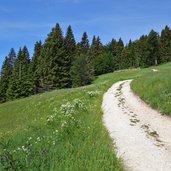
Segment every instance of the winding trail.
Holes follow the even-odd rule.
[[[122,159],[127,171],[171,171],[171,118],[166,116],[162,116],[158,111],[152,109],[133,93],[130,88],[130,84],[132,80],[127,80],[115,83],[104,95],[103,99],[102,108],[104,113],[103,117],[103,121],[113,141],[114,147],[116,150],[118,157]]]

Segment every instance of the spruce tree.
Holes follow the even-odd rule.
[[[158,33],[153,30],[152,29],[148,36],[146,48],[147,48],[146,65],[149,66],[159,64],[161,61],[160,46],[159,41],[159,37]]]
[[[80,46],[81,54],[87,55],[89,52],[90,47],[88,37],[86,32],[84,32],[82,38],[81,43],[80,41]]]
[[[72,86],[76,87],[77,86],[81,86],[89,84],[93,80],[94,74],[94,69],[91,61],[90,54],[90,47],[88,37],[86,32],[84,32],[81,40],[82,41],[77,44],[77,51],[75,59],[72,65],[70,74],[71,76],[72,82]]]
[[[112,61],[114,64],[114,70],[122,69],[121,68],[122,63],[121,65],[122,52],[124,48],[124,44],[121,38],[120,38],[118,42],[114,39],[112,39],[112,40],[107,46],[107,48],[112,55],[113,57],[113,61]]]
[[[77,56],[71,68],[71,73],[70,71],[72,82],[72,86],[74,87],[83,86],[89,84],[90,84],[93,79],[93,74],[94,76],[93,69],[92,65],[89,65],[88,58],[86,55],[82,54],[78,56]]]
[[[1,72],[0,83],[0,100],[1,102],[5,102],[7,99],[7,95],[6,95],[8,87],[10,86],[10,82],[12,78],[12,74],[15,60],[16,58],[16,54],[13,48],[12,48],[9,53],[8,57],[6,57],[4,62],[2,66]]]
[[[116,50],[116,56],[115,60],[114,64],[115,62],[115,66],[116,68],[114,69],[121,69],[121,58],[122,52],[124,48],[124,44],[121,38],[120,38],[118,42],[117,41]]]
[[[163,63],[171,61],[171,29],[167,26],[162,30],[160,39],[161,47],[161,62]]]
[[[42,56],[44,60],[43,68],[43,85],[45,89],[61,88],[68,87],[68,81],[69,83],[68,75],[67,62],[68,62],[65,57],[66,52],[65,54],[64,40],[63,36],[62,31],[59,24],[56,24],[55,29],[54,27],[46,40],[42,50]]]
[[[18,53],[17,57],[14,63],[14,66],[12,76],[9,87],[8,86],[7,94],[7,98],[10,100],[16,99],[17,98],[26,97],[32,94],[33,92],[32,84],[31,79],[29,73],[29,62],[30,64],[29,54],[28,50],[26,46],[24,46],[22,50],[21,47]]]
[[[98,35],[97,39],[94,35],[93,37],[90,49],[90,57],[92,61],[93,62],[96,58],[98,56],[102,53],[103,49],[103,46],[99,37]]]
[[[121,69],[132,68],[136,68],[140,66],[140,61],[141,59],[139,51],[138,41],[135,41],[133,42],[130,40],[126,48],[125,47],[122,54],[121,65]],[[124,53],[125,55],[125,59],[123,59]]]
[[[146,67],[147,66],[146,62],[146,58],[148,55],[147,42],[148,36],[146,35],[142,35],[139,40],[138,43],[138,47],[140,58],[140,66],[142,67]]]
[[[41,71],[41,63],[42,65],[41,54],[42,45],[41,41],[37,41],[35,45],[34,50],[33,56],[30,64],[30,76],[32,79],[32,85],[34,89],[34,93],[38,93],[40,91],[41,83],[41,74],[42,76]]]
[[[76,43],[73,32],[71,27],[70,25],[67,29],[67,31],[64,42],[65,54],[64,56],[65,60],[65,64],[62,65],[64,65],[63,68],[65,65],[66,71],[65,86],[66,87],[71,87],[72,85],[72,81],[70,75],[71,67],[73,63],[76,53]]]

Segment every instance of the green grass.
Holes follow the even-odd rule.
[[[103,171],[124,170],[121,161],[115,156],[111,141],[106,130],[103,125],[102,118],[101,104],[103,95],[112,84],[120,80],[131,79],[135,79],[139,80],[142,77],[155,74],[150,69],[126,70],[119,72],[103,75],[97,78],[92,85],[73,89],[69,89],[57,90],[6,103],[0,105],[0,170],[13,170],[36,171],[40,170],[53,171],[57,170],[66,171],[64,170],[71,171],[83,170],[92,171]],[[167,70],[171,65],[166,65],[158,67],[162,70]]]
[[[132,83],[132,88],[136,94],[137,94],[152,107],[152,108],[157,109],[162,113],[164,114],[171,115],[171,63],[167,63],[169,64],[162,65],[158,67],[152,67],[158,69],[158,72],[154,72],[149,74],[146,74],[139,78],[134,80]]]

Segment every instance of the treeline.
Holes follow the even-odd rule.
[[[34,52],[31,59],[27,47],[25,46],[19,50],[17,54],[13,48],[11,49],[2,66],[0,78],[0,102],[16,99],[43,92],[49,90],[54,89],[67,88],[86,85],[91,83],[95,76],[106,73],[128,68],[146,67],[171,61],[171,29],[167,26],[162,30],[161,34],[159,34],[153,30],[147,35],[143,35],[136,41],[130,41],[125,47],[121,37],[117,42],[114,38],[107,45],[103,45],[99,37],[94,36],[91,44],[85,31],[80,42],[76,43],[71,26],[68,27],[65,37],[63,34],[60,25],[57,24],[48,35],[44,43],[40,41],[35,43]]]

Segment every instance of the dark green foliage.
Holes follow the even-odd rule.
[[[43,67],[42,72],[43,70],[43,84],[42,86],[46,89],[62,88],[69,87],[70,83],[69,73],[70,57],[66,53],[62,31],[59,24],[56,24],[55,28],[53,28],[51,33],[49,34],[47,39],[46,40],[44,45],[43,46],[42,55],[44,62],[42,66]],[[69,38],[67,35],[67,39]]]
[[[146,62],[145,60],[146,66],[156,65],[160,63],[161,63],[160,47],[159,41],[159,37],[158,33],[153,30],[149,33],[146,45],[146,57],[145,55]]]
[[[118,42],[117,41],[116,50],[116,55],[114,59],[115,66],[115,70],[120,69],[121,69],[121,58],[122,52],[124,48],[124,44],[121,38],[120,38]]]
[[[70,76],[70,72],[72,64],[73,63],[76,52],[76,43],[73,32],[71,27],[70,25],[67,29],[67,31],[64,42],[65,54],[65,59],[66,75],[66,83],[65,87],[72,87],[72,81]]]
[[[107,50],[112,54],[113,58],[114,66],[114,70],[122,69],[121,68],[122,52],[124,48],[124,45],[122,39],[120,38],[118,42],[114,39],[112,39],[112,40],[107,46]]]
[[[0,78],[0,102],[5,102],[5,101],[23,97],[53,89],[66,88],[85,85],[90,83],[93,79],[94,75],[98,75],[122,69],[142,67],[146,67],[171,61],[171,30],[167,25],[162,31],[160,35],[153,30],[147,35],[141,36],[139,40],[131,41],[125,46],[121,38],[117,41],[113,38],[107,45],[103,45],[99,37],[94,36],[90,47],[88,36],[85,31],[80,42],[76,43],[71,26],[68,27],[64,38],[59,24],[57,24],[48,35],[44,43],[42,45],[41,41],[36,42],[32,59],[30,60],[28,50],[26,46],[19,50],[17,57],[13,48],[7,57],[6,57],[2,66]]]
[[[26,47],[25,46],[22,50],[21,47],[18,53],[17,57],[14,64],[14,71],[13,73],[16,78],[16,79],[21,78],[28,74],[29,62],[30,62],[29,55],[28,51]]]
[[[82,38],[82,39],[79,45],[80,50],[79,53],[82,54],[88,54],[89,53],[89,49],[90,47],[88,37],[86,32],[84,32]]]
[[[103,50],[103,46],[99,37],[95,38],[97,37],[93,36],[92,45],[91,43],[90,52],[90,57],[93,62],[95,60],[97,56],[101,54]]]
[[[146,35],[142,35],[144,36],[141,36],[138,42],[138,52],[140,56],[140,65],[141,67],[145,67],[146,65],[146,57],[148,54],[147,49],[146,45],[147,47],[147,42],[148,36]]]
[[[68,31],[65,40],[63,37],[62,31],[59,24],[56,24],[55,29],[54,27],[45,42],[43,46],[41,55],[44,61],[42,66],[43,78],[42,77],[43,82],[42,87],[44,87],[44,89],[63,88],[69,87],[71,86],[70,75],[69,76],[72,54],[71,56],[71,51],[74,47],[70,48],[69,50],[68,45],[72,40],[72,47],[74,44],[74,38],[72,32],[71,27],[68,28]]]
[[[135,67],[136,68],[140,66],[141,58],[139,51],[139,42],[137,41],[133,42],[130,40],[128,45],[126,46],[122,52],[121,59],[121,66],[120,64],[121,69],[131,68]]]
[[[0,102],[2,102],[6,101],[6,93],[9,83],[9,78],[11,75],[9,68],[9,59],[10,58],[6,57],[4,62],[2,66],[1,73],[0,88]]]
[[[73,87],[81,86],[85,85],[90,84],[93,79],[93,69],[92,65],[89,65],[88,58],[88,56],[82,54],[78,56],[77,56],[75,61],[73,62],[73,66],[72,66],[70,74],[71,74],[72,83]]]
[[[77,49],[76,56],[72,65],[70,73],[72,84],[73,87],[76,87],[85,85],[90,84],[93,79],[94,74],[94,70],[93,65],[90,54],[90,47],[88,37],[86,32],[84,32],[82,38],[81,42],[77,44]]]
[[[32,80],[29,74],[29,62],[30,64],[29,54],[28,50],[26,46],[23,47],[25,48],[19,50],[17,57],[14,63],[14,66],[12,74],[9,85],[6,95],[8,100],[12,100],[17,98],[26,97],[32,94],[33,94]]]
[[[94,65],[95,75],[99,75],[111,72],[113,72],[114,68],[113,56],[109,53],[105,52],[101,54],[95,59]]]
[[[4,62],[2,66],[1,72],[0,85],[0,102],[5,102],[7,98],[6,94],[9,87],[9,84],[12,77],[12,75],[14,64],[16,58],[16,54],[13,48],[10,51],[9,55],[7,56],[9,57],[6,57]]]
[[[41,41],[37,41],[39,42],[36,42],[34,49],[34,53],[30,64],[30,75],[32,78],[32,86],[34,89],[34,93],[38,93],[40,91],[41,85],[41,79],[40,81],[41,75],[41,67],[42,63],[41,54],[42,45]]]
[[[160,39],[161,47],[161,62],[163,63],[171,61],[171,29],[167,26],[166,25],[165,29],[162,30]]]

